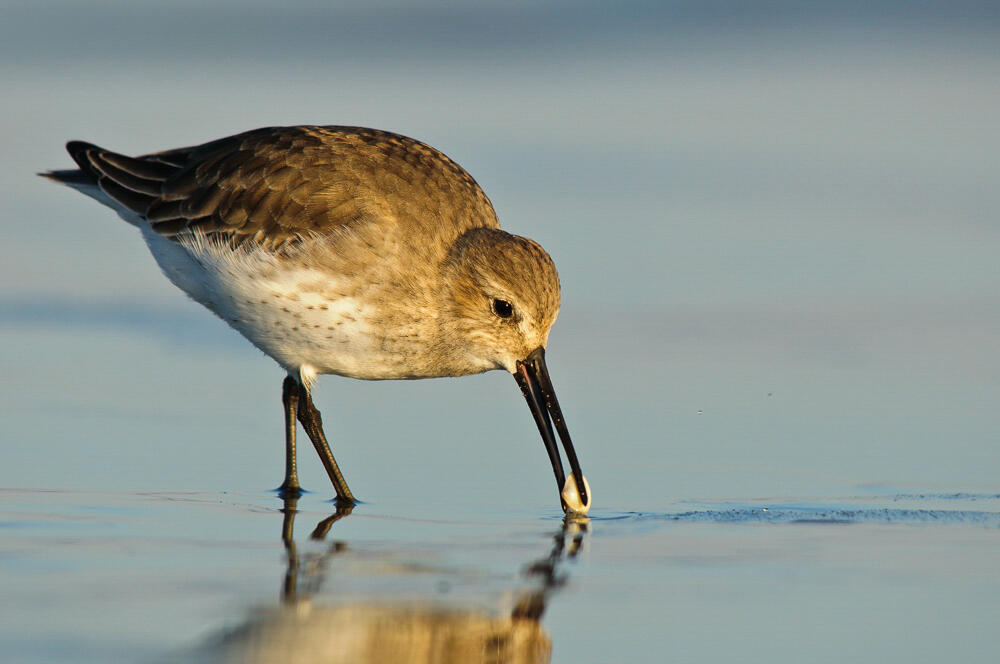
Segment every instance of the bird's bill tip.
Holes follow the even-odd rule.
[[[592,495],[589,483],[586,477],[582,475],[582,481],[583,489],[581,493],[575,474],[571,472],[567,478],[561,493],[561,497],[567,516],[583,516],[588,513],[591,505]]]
[[[568,513],[590,510],[590,491],[585,479],[582,488],[573,480],[573,505],[569,502],[563,494],[568,484],[553,429],[553,423],[565,450],[574,478],[583,478],[575,450],[552,384],[545,360],[545,349],[541,345],[523,360],[517,362],[517,370],[514,374],[531,412],[542,438],[552,466],[564,511]]]

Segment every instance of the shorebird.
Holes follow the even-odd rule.
[[[425,143],[387,131],[345,126],[265,127],[195,146],[130,157],[78,140],[65,146],[78,168],[40,173],[89,195],[138,228],[160,268],[171,282],[234,328],[286,370],[282,393],[285,421],[286,465],[280,492],[286,497],[300,494],[295,452],[297,419],[312,442],[332,482],[339,505],[356,503],[329,447],[310,389],[320,373],[372,380],[463,376],[501,368],[511,373],[519,384],[547,450],[565,512],[587,512],[591,499],[579,463],[547,369],[544,348],[560,307],[560,281],[550,256],[535,241],[502,231],[492,204],[475,180],[458,164]],[[566,477],[553,431],[554,423],[573,473]]]

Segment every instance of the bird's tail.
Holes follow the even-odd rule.
[[[150,204],[159,197],[163,183],[170,175],[178,170],[178,166],[167,162],[157,155],[135,158],[108,151],[96,145],[82,141],[69,141],[65,147],[77,165],[78,169],[52,170],[37,174],[73,188],[115,210],[127,221],[137,226],[141,223]]]

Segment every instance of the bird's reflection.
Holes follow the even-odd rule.
[[[330,542],[319,552],[299,553],[294,536],[297,499],[288,498],[283,507],[282,539],[288,557],[279,607],[256,612],[250,620],[213,642],[210,648],[199,653],[206,660],[221,662],[336,662],[530,663],[550,661],[552,641],[540,622],[550,596],[567,581],[561,563],[576,556],[581,548],[590,523],[585,519],[565,519],[548,554],[525,565],[522,572],[527,585],[514,591],[513,607],[501,613],[442,604],[439,597],[393,601],[382,598],[324,605],[313,601],[322,586],[326,572],[337,567],[336,557],[351,551],[346,542],[326,539],[334,523],[350,515],[353,508],[343,508],[316,524],[309,539]]]

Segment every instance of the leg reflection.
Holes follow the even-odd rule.
[[[281,594],[282,603],[295,604],[300,595],[299,578],[300,561],[294,537],[294,528],[298,497],[285,497],[282,510],[283,518],[281,535],[287,558],[287,564]],[[311,556],[308,560],[308,567],[320,576],[310,575],[306,589],[302,589],[307,597],[318,590],[322,580],[321,576],[328,560],[331,556],[346,550],[346,543],[335,541],[330,550],[318,556]],[[351,514],[355,506],[338,504],[336,512],[318,523],[311,536],[312,540],[323,540],[335,522]]]

